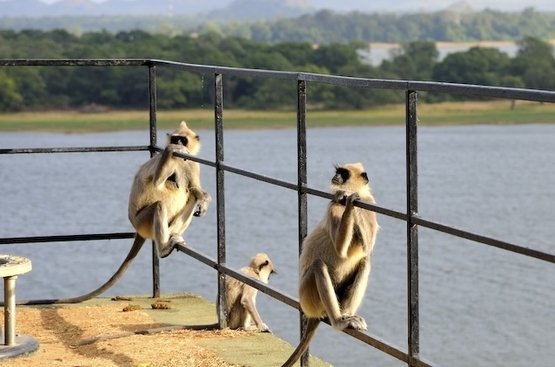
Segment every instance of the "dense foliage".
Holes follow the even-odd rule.
[[[555,38],[555,13],[537,12],[532,7],[520,12],[504,12],[486,9],[480,12],[462,12],[444,11],[428,13],[362,13],[358,12],[340,13],[325,10],[295,18],[284,19],[271,22],[243,23],[236,23],[224,25],[210,24],[212,30],[219,29],[222,34],[240,36],[254,40],[267,42],[298,41],[307,41],[321,44],[325,43],[358,41],[373,42],[398,42],[405,43],[420,40],[454,41],[507,40],[514,40],[529,36],[545,39]],[[198,28],[202,31],[206,25],[202,25]]]
[[[0,58],[152,58],[204,64],[333,74],[377,78],[427,80],[547,89],[555,90],[555,61],[551,44],[528,36],[520,41],[518,54],[512,58],[496,49],[476,48],[448,55],[444,60],[438,61],[438,52],[433,42],[421,41],[406,43],[392,58],[375,67],[363,63],[356,51],[363,46],[358,43],[333,43],[316,47],[309,43],[286,42],[273,44],[261,43],[210,33],[198,37],[153,35],[142,31],[111,33],[105,31],[86,33],[79,37],[62,30],[48,31],[0,31]],[[0,111],[76,108],[93,105],[125,109],[146,107],[148,99],[147,73],[145,69],[117,67],[106,68],[62,67],[2,67],[0,71]],[[228,106],[246,108],[294,108],[296,95],[295,85],[288,81],[269,79],[231,78],[225,81],[225,101]],[[160,108],[202,107],[211,99],[211,77],[167,68],[158,68],[158,103]],[[374,105],[401,102],[403,97],[401,93],[382,90],[350,89],[322,84],[311,84],[308,96],[310,105],[323,108],[363,108]],[[422,97],[431,100],[448,97],[428,95]]]
[[[327,44],[335,42],[346,43],[355,41],[372,42],[396,42],[405,43],[420,40],[452,41],[515,40],[530,36],[542,39],[555,39],[555,13],[535,11],[532,7],[519,12],[505,12],[487,9],[480,12],[449,10],[427,13],[363,13],[359,12],[341,13],[324,10],[294,18],[252,22],[239,21],[228,13],[218,17],[200,14],[196,16],[175,14],[171,17],[157,15],[147,16],[107,16],[99,17],[91,16],[41,17],[0,17],[0,29],[19,30],[31,29],[42,30],[65,29],[75,34],[94,31],[106,30],[113,33],[132,30],[138,28],[153,33],[171,35],[183,35],[195,32],[200,34],[215,32],[229,37],[234,36],[259,41],[276,43],[289,41]]]

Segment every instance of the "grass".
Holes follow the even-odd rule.
[[[428,126],[447,125],[492,124],[555,123],[555,104],[518,101],[513,109],[510,101],[490,101],[486,102],[450,102],[434,104],[418,103],[418,116],[420,124]],[[148,128],[149,115],[148,110],[142,111],[112,111],[100,113],[84,113],[76,111],[55,111],[8,113],[0,114],[0,131],[40,131],[74,133],[144,129]],[[387,126],[394,125],[401,126],[405,120],[405,105],[389,105],[363,110],[313,110],[309,108],[307,114],[307,127],[358,126]],[[224,127],[234,129],[291,128],[296,127],[296,112],[272,110],[264,111],[254,111],[229,109],[224,111]],[[162,129],[173,129],[178,121],[185,120],[195,129],[211,129],[214,125],[214,112],[210,108],[164,111],[157,111],[157,126]]]

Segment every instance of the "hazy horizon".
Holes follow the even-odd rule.
[[[371,2],[359,0],[344,0],[339,2],[335,0],[305,0],[309,7],[318,9],[325,8],[340,11],[350,11],[354,10],[367,11],[378,11],[382,10],[397,11],[432,11],[444,9],[450,5],[458,2],[462,2],[466,3],[476,10],[482,10],[486,8],[508,11],[519,11],[528,8],[534,8],[537,10],[555,10],[555,1],[549,0],[532,0],[525,2],[517,0],[465,0],[461,1],[429,0],[424,2],[420,0],[408,0],[396,2],[384,1],[377,1]],[[220,5],[223,7],[235,0],[220,0]],[[50,4],[63,0],[38,0]],[[89,0],[100,3],[112,1],[110,0]],[[132,2],[133,0],[127,0]]]

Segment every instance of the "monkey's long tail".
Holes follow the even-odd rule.
[[[301,357],[306,351],[312,338],[314,335],[317,328],[320,323],[320,320],[316,318],[309,318],[305,335],[303,339],[302,339],[297,347],[286,362],[281,367],[290,367],[294,365],[296,361],[300,359]]]
[[[52,304],[71,303],[79,303],[95,297],[103,293],[114,285],[121,277],[129,267],[141,249],[145,241],[146,240],[137,233],[136,233],[132,247],[124,260],[116,272],[112,276],[111,278],[98,288],[86,294],[74,298],[56,299],[49,299],[27,300],[18,301],[17,304],[24,305]]]

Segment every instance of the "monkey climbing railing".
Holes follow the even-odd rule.
[[[431,82],[358,78],[329,75],[224,67],[183,63],[152,59],[90,59],[36,60],[0,60],[0,67],[48,66],[53,67],[77,66],[84,67],[111,67],[142,66],[148,68],[149,94],[150,146],[125,146],[94,148],[44,148],[0,149],[0,154],[144,151],[149,151],[153,154],[162,149],[157,146],[157,94],[156,90],[157,68],[168,67],[196,73],[213,75],[213,97],[215,128],[216,154],[215,161],[182,154],[178,155],[215,168],[216,172],[217,242],[217,258],[213,259],[189,247],[178,246],[178,250],[217,270],[218,276],[218,317],[220,326],[225,327],[225,316],[223,308],[225,293],[224,282],[225,276],[234,277],[254,287],[291,307],[299,309],[298,301],[270,286],[254,280],[236,270],[226,266],[225,209],[225,195],[224,172],[229,172],[296,191],[298,195],[298,229],[299,251],[303,239],[307,234],[307,195],[331,199],[331,194],[307,187],[307,149],[306,145],[307,87],[308,83],[323,83],[351,88],[387,89],[405,92],[406,112],[406,212],[401,212],[376,205],[355,202],[357,206],[406,222],[407,250],[407,350],[367,333],[350,330],[344,332],[411,366],[432,366],[420,356],[420,344],[419,301],[418,228],[422,227],[554,264],[555,255],[449,226],[420,217],[418,213],[417,92],[446,93],[478,97],[545,102],[555,103],[555,92],[549,91]],[[288,182],[245,170],[226,164],[224,158],[223,125],[223,75],[228,76],[293,80],[297,82],[297,183]],[[0,238],[0,245],[26,243],[74,241],[90,241],[133,238],[134,233],[100,233],[56,236],[18,237]],[[153,296],[159,296],[160,292],[158,259],[153,249]],[[301,365],[308,366],[308,359],[306,353],[301,360]],[[301,315],[301,336],[304,332],[304,320]]]

